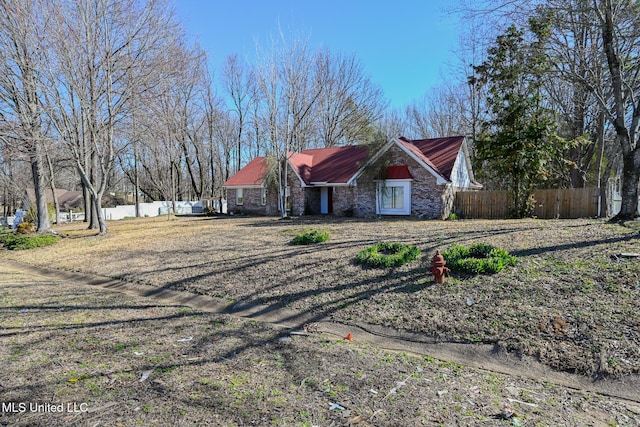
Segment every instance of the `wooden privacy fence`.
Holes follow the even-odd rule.
[[[574,189],[553,189],[539,190],[534,193],[535,203],[534,216],[545,219],[564,218],[581,218],[598,216],[598,202],[601,191],[597,188],[578,188]],[[484,219],[503,219],[509,217],[510,195],[509,191],[462,191],[456,193],[454,211],[463,218]]]

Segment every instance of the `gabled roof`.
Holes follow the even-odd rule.
[[[438,180],[443,183],[451,181],[451,175],[456,159],[464,141],[464,136],[442,138],[411,140],[401,137],[388,142],[373,158],[369,158],[368,147],[363,145],[356,145],[304,150],[299,153],[290,153],[289,163],[299,178],[306,186],[319,185],[328,185],[353,184],[368,162],[373,161],[395,143],[435,175],[439,176]],[[258,157],[253,160],[222,185],[226,187],[251,187],[262,186],[267,169],[265,157]],[[408,171],[400,170],[394,171],[406,178]]]
[[[368,150],[366,146],[355,146],[347,146],[305,150],[300,153],[291,153],[289,163],[295,172],[306,185],[313,185],[313,183],[346,184],[366,161]],[[264,179],[267,169],[265,157],[256,157],[236,174],[224,183],[222,187],[250,187],[263,185]]]
[[[263,185],[264,180],[267,170],[266,161],[266,157],[257,157],[251,161],[222,185],[225,187],[258,187]]]
[[[58,200],[59,207],[64,210],[71,209],[83,208],[84,204],[83,193],[80,191],[73,191],[62,189],[56,189],[56,196]],[[26,191],[29,205],[36,203],[35,190],[32,188],[28,188]],[[48,203],[53,203],[53,194],[50,188],[45,191],[45,196]]]
[[[409,150],[418,156],[438,173],[448,181],[451,181],[451,173],[460,150],[465,138],[464,136],[455,136],[453,137],[435,138],[429,139],[411,140],[401,137],[398,140]]]
[[[311,185],[317,183],[346,184],[356,173],[362,165],[366,162],[369,149],[365,146],[351,145],[353,146],[345,146],[305,150],[300,153],[293,154],[290,159],[290,163],[298,175],[306,185]]]

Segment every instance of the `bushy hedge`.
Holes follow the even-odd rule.
[[[481,243],[477,243],[467,247],[457,244],[453,244],[446,250],[441,253],[447,263],[446,266],[453,271],[461,271],[473,274],[491,274],[499,272],[508,266],[514,266],[517,261],[515,257],[509,254],[506,250],[498,248],[488,244]]]
[[[355,258],[356,263],[372,267],[382,268],[383,267],[395,267],[403,265],[417,258],[420,252],[415,246],[407,245],[397,242],[381,242],[359,252]]]
[[[9,250],[23,250],[46,246],[56,243],[61,237],[49,234],[37,235],[29,235],[8,233],[0,235],[0,245]]]
[[[323,242],[329,240],[329,235],[328,231],[324,230],[318,230],[312,229],[299,234],[294,237],[291,243],[294,245],[305,245]]]

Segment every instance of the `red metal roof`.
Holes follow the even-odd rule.
[[[251,161],[222,185],[226,187],[238,187],[257,186],[262,185],[267,171],[266,164],[266,157],[257,157]]]
[[[407,164],[402,166],[391,166],[387,167],[386,172],[386,176],[385,174],[386,179],[411,179],[413,178],[409,170]]]
[[[346,184],[368,160],[368,146],[351,145],[345,146],[305,150],[299,153],[291,153],[289,160],[295,171],[306,185],[319,184]],[[398,140],[406,149],[444,178],[450,181],[451,172],[464,139],[462,136],[454,137],[416,140],[409,140],[403,137]],[[258,157],[253,160],[222,185],[226,187],[242,187],[262,185],[267,170],[265,157]],[[396,179],[412,178],[406,166],[397,166],[397,169],[389,168]]]
[[[436,138],[431,139],[411,140],[401,137],[400,140],[409,149],[416,154],[419,153],[423,160],[432,167],[441,175],[450,182],[451,178],[451,173],[459,152],[464,141],[464,136],[456,136],[452,137]]]
[[[364,146],[351,145],[353,146],[345,146],[305,150],[301,153],[292,155],[290,162],[296,170],[298,174],[307,185],[314,183],[329,183],[342,184],[347,183],[367,160],[368,148]]]

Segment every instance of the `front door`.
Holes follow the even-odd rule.
[[[328,214],[332,213],[332,187],[321,187],[321,208],[320,210],[321,214]]]

